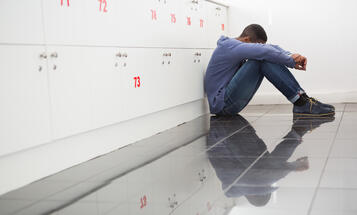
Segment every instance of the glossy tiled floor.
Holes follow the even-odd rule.
[[[357,104],[337,104],[335,118],[305,119],[293,119],[290,105],[249,106],[239,116],[226,118],[204,116],[175,128],[52,176],[15,191],[0,196],[0,215],[30,215],[35,214],[74,215],[135,215],[139,214],[158,215],[174,214],[181,215],[239,215],[244,214],[251,215],[348,215],[357,214]]]

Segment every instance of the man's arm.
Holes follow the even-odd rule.
[[[267,44],[255,43],[245,43],[236,41],[238,42],[231,47],[232,53],[232,57],[236,59],[239,58],[243,59],[266,60],[270,62],[281,64],[287,66],[291,68],[295,68],[295,60],[284,52],[272,46]]]
[[[294,59],[295,63],[296,63],[294,68],[298,70],[306,70],[307,61],[306,57],[303,56],[299,54],[293,54],[290,52],[283,49],[277,45],[270,44],[270,45],[278,50],[279,50],[290,56]]]
[[[269,45],[282,52],[285,54],[290,56],[291,54],[292,56],[292,53],[283,49],[279,46],[277,45],[269,44]]]

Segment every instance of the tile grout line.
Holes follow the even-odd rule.
[[[327,157],[326,158],[322,171],[320,175],[319,180],[314,192],[313,197],[310,204],[307,215],[310,215],[312,211],[313,207],[314,204],[317,196],[318,191],[320,187],[321,181],[325,172],[326,168],[328,162],[334,145],[336,141],[336,139],[340,129],[340,126],[342,122],[345,112],[345,111],[347,104],[345,104],[344,107],[338,127],[333,139],[332,143],[330,146]]]

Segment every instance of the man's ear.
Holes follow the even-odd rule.
[[[242,38],[243,42],[247,43],[251,43],[251,40],[249,36],[244,37]]]

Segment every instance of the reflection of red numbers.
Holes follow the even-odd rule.
[[[221,26],[223,32],[225,29],[225,24],[223,24]]]
[[[212,208],[210,202],[207,202],[207,208],[209,212]]]
[[[135,88],[142,86],[141,85],[140,81],[140,77],[138,76],[136,77],[134,77],[135,85],[134,83]]]
[[[157,20],[157,15],[156,10],[151,10],[152,16],[152,20]]]
[[[187,17],[187,25],[190,26],[191,24],[191,17]]]
[[[176,15],[175,14],[171,14],[171,21],[172,23],[176,23]]]
[[[69,4],[69,0],[67,0],[67,4],[68,8],[70,5]],[[63,0],[61,0],[61,6],[63,6]]]
[[[145,194],[140,200],[140,205],[141,203],[140,207],[141,209],[147,206],[147,198]]]
[[[107,12],[107,1],[105,0],[98,0],[100,3],[99,7],[99,11],[102,11],[102,4],[103,6],[103,12]]]
[[[204,20],[202,19],[200,19],[200,27],[203,28],[204,22]]]

